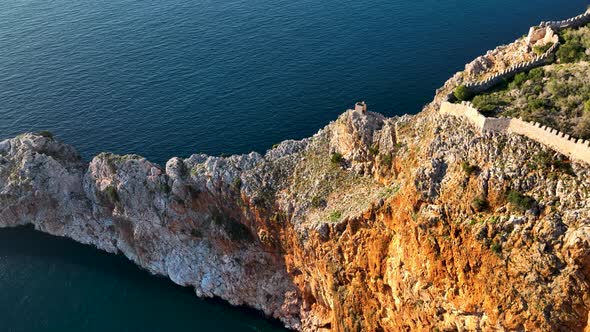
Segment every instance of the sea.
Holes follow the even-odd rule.
[[[309,137],[359,100],[366,101],[370,110],[390,116],[419,112],[432,98],[436,89],[471,60],[500,44],[508,43],[528,32],[528,27],[541,21],[567,18],[584,12],[589,1],[521,0],[355,0],[93,0],[0,0],[0,140],[26,132],[49,130],[61,140],[74,146],[87,161],[101,151],[141,155],[163,166],[172,156],[186,157],[199,152],[213,155],[262,152],[281,140]],[[198,299],[192,291],[136,268],[123,257],[106,254],[66,239],[52,237],[25,228],[0,231],[0,331],[282,331],[281,325],[252,310],[230,306],[222,301]]]

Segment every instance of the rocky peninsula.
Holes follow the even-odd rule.
[[[302,331],[497,330],[563,330],[584,331],[590,323],[590,164],[562,154],[522,134],[483,130],[464,117],[440,113],[441,104],[448,101],[448,95],[471,77],[493,77],[503,58],[530,61],[533,48],[524,41],[488,53],[485,68],[473,63],[449,80],[419,114],[390,118],[368,111],[362,106],[347,111],[308,140],[282,142],[264,155],[256,153],[227,157],[194,155],[186,159],[172,158],[162,167],[139,156],[102,153],[86,163],[72,147],[61,142],[50,133],[26,134],[0,142],[0,227],[32,225],[39,231],[72,239],[112,253],[119,253],[153,274],[167,277],[177,284],[194,288],[197,296],[222,298],[233,304],[250,306],[282,321],[289,328]]]

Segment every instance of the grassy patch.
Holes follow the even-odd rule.
[[[494,116],[498,115],[516,118],[522,117],[524,121],[538,122],[546,126],[553,128],[577,138],[590,139],[590,64],[582,62],[562,65],[553,65],[534,69],[526,73],[520,73],[511,80],[506,87],[498,88],[483,94],[478,95],[473,98],[474,105],[486,116]]]
[[[339,221],[342,217],[342,212],[340,211],[334,211],[329,215],[329,219],[331,222],[335,222]]]
[[[590,47],[590,29],[587,27],[575,30],[568,29],[559,33],[561,44],[556,54],[557,57],[561,63],[569,63],[588,60],[588,56],[585,54],[585,50]]]

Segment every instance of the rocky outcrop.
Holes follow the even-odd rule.
[[[493,133],[483,134],[467,122],[439,114],[434,103],[418,115],[389,119],[372,112],[348,111],[308,140],[283,142],[263,156],[256,153],[225,158],[196,155],[186,159],[172,158],[164,168],[141,157],[100,154],[86,164],[72,148],[47,135],[26,134],[0,143],[0,227],[31,224],[41,231],[74,239],[112,253],[119,252],[152,273],[166,276],[177,284],[193,287],[198,296],[220,297],[231,303],[250,306],[284,322],[287,327],[304,331],[465,330],[584,330],[589,319],[590,240],[587,235],[590,223],[590,166],[570,160],[524,137]]]

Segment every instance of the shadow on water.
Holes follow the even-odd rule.
[[[179,286],[164,278],[153,276],[138,267],[121,255],[112,255],[67,239],[51,236],[23,227],[0,230],[0,330],[8,331],[105,331],[285,331],[280,322],[266,319],[259,311],[241,307],[234,307],[219,299],[198,299],[190,288]]]

